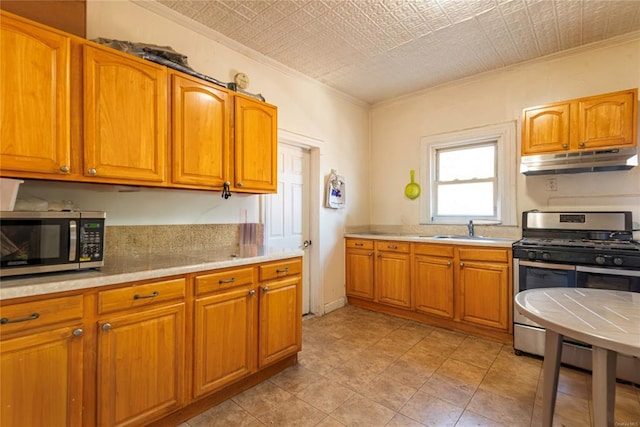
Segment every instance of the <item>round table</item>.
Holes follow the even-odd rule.
[[[566,336],[592,345],[592,359],[593,379],[592,386],[594,426],[614,426],[616,362],[617,352],[640,358],[640,293],[586,288],[541,288],[527,290],[517,294],[515,298],[516,309],[523,315],[533,320],[545,328],[545,337],[543,401],[543,426],[552,426],[556,397],[563,337]]]

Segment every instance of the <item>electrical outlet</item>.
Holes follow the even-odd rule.
[[[557,183],[556,178],[548,178],[546,182],[546,187],[547,191],[553,192],[557,191]]]

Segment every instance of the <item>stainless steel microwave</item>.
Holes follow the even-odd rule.
[[[36,212],[2,211],[0,215],[1,249],[0,268],[0,277],[103,267],[104,263],[105,225],[106,214],[102,212]]]

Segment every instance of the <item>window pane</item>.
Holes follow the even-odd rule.
[[[494,177],[495,173],[495,144],[460,149],[438,150],[438,181],[446,181],[490,178]]]
[[[493,182],[484,182],[480,183],[448,184],[439,184],[437,190],[437,211],[436,215],[441,216],[454,215],[469,216],[494,216],[494,211]]]

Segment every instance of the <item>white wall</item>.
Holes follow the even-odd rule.
[[[320,172],[323,176],[336,168],[348,182],[349,195],[347,209],[336,211],[322,208],[319,214],[321,242],[314,242],[314,250],[320,251],[320,261],[323,271],[315,273],[324,277],[323,287],[324,303],[333,303],[344,298],[344,250],[343,235],[345,226],[369,224],[368,165],[368,106],[338,93],[318,83],[291,72],[284,72],[238,53],[196,32],[158,15],[130,1],[113,1],[89,0],[87,4],[87,39],[100,37],[168,45],[188,56],[189,64],[197,71],[225,82],[233,81],[233,76],[240,71],[248,75],[251,82],[248,91],[262,94],[268,102],[278,106],[279,128],[323,141],[320,150]],[[108,220],[111,225],[220,223],[242,222],[245,211],[250,222],[259,217],[259,196],[244,196],[235,194],[228,200],[222,200],[218,192],[148,189],[135,193],[118,192],[118,187],[112,186],[27,182],[21,190],[20,197],[31,195],[55,200],[70,199],[83,209],[105,209],[108,213]]]
[[[419,225],[419,200],[412,201],[403,196],[403,188],[409,180],[409,169],[420,169],[419,146],[421,137],[446,132],[509,121],[518,120],[518,139],[520,139],[521,109],[532,106],[632,88],[640,87],[640,38],[586,51],[577,51],[572,54],[550,58],[483,75],[373,106],[371,113],[371,144],[372,156],[370,188],[376,190],[371,192],[371,222],[377,225]],[[630,171],[625,171],[553,176],[557,181],[557,192],[546,191],[547,176],[525,177],[519,174],[517,181],[517,200],[518,218],[522,210],[559,208],[592,209],[621,209],[634,211],[634,221],[640,221],[640,166]],[[427,189],[423,188],[421,197],[428,197]]]

